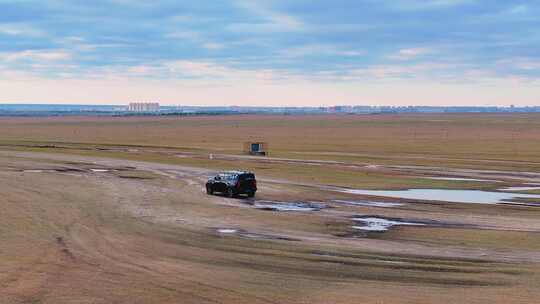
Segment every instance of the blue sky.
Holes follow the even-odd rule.
[[[166,104],[218,105],[223,104],[252,105],[411,104],[454,105],[471,104],[484,105],[540,105],[540,1],[458,0],[249,0],[181,1],[101,0],[89,1],[29,0],[12,1],[0,0],[0,102],[117,104],[137,100],[156,100]]]

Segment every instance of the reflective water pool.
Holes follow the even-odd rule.
[[[416,189],[389,191],[385,190],[372,190],[350,189],[341,189],[337,191],[352,194],[365,195],[398,198],[424,200],[439,201],[444,201],[462,203],[487,204],[492,204],[503,203],[514,200],[517,198],[540,199],[540,195],[520,194],[516,193],[494,192],[475,190],[458,190],[436,189]]]

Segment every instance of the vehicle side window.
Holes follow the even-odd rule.
[[[240,175],[240,179],[243,180],[251,180],[255,179],[254,175],[252,174],[242,174],[244,175]]]

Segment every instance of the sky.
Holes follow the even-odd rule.
[[[318,106],[339,105],[540,105],[540,1],[488,0],[209,0],[202,1],[166,0],[161,1],[125,0],[62,1],[58,0],[0,0],[0,103],[122,104],[137,101],[154,101],[170,105]]]

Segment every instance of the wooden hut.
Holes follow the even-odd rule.
[[[244,153],[251,155],[266,156],[268,155],[268,144],[264,142],[245,142],[244,145]]]

